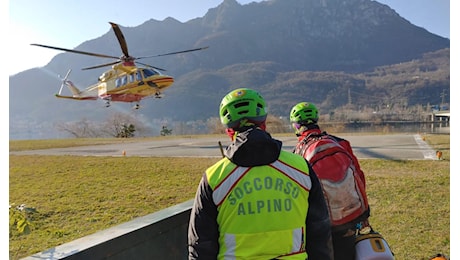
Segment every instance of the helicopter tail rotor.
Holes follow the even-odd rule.
[[[61,80],[62,81],[59,92],[59,94],[60,96],[63,88],[63,87],[67,85],[67,81],[69,80],[67,80],[71,72],[71,70],[70,68],[63,79],[59,74],[58,76]]]
[[[64,86],[65,86],[69,89],[73,96],[74,97],[80,97],[81,92],[68,78],[70,74],[71,70],[72,69],[69,69],[65,77],[63,78],[59,76],[62,80],[62,81],[59,92],[56,96],[60,97]]]

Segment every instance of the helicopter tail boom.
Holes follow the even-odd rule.
[[[77,88],[68,78],[70,74],[71,71],[70,68],[64,78],[62,78],[62,83],[58,94],[55,94],[56,97],[61,98],[71,99],[80,100],[94,100],[98,99],[98,96],[85,95],[82,91]],[[72,94],[72,96],[62,95],[62,90],[65,85],[68,88]]]
[[[54,95],[58,98],[62,98],[78,100],[96,100],[100,97],[88,96],[83,96],[79,97],[73,96],[66,96],[58,94],[56,94]]]
[[[65,84],[71,92],[72,94],[72,96],[61,95],[61,91],[60,90],[59,94],[54,95],[59,98],[63,98],[79,100],[96,100],[100,97],[96,96],[88,95],[88,93],[84,93],[77,88],[70,80],[64,80],[63,84]]]
[[[81,92],[70,80],[65,80],[64,83],[72,93],[74,97],[76,97],[80,96]]]

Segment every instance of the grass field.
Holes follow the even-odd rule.
[[[9,203],[17,205],[24,204],[38,211],[29,215],[30,221],[33,225],[29,234],[22,234],[10,226],[9,243],[9,251],[10,259],[18,259],[73,240],[188,200],[193,197],[200,178],[206,168],[219,159],[213,158],[170,158],[47,156],[28,156],[10,155],[9,168]],[[449,135],[425,135],[425,140],[436,150],[443,151],[443,160],[411,161],[361,160],[361,165],[366,174],[368,195],[372,211],[370,220],[373,227],[383,235],[390,245],[397,259],[426,259],[437,253],[450,254],[450,144]],[[10,150],[36,149],[122,141],[102,139],[71,139],[61,140],[10,141]]]

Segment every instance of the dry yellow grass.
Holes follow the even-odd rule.
[[[10,229],[9,252],[12,260],[24,257],[95,232],[191,199],[194,195],[198,182],[206,168],[218,159],[194,158],[83,157],[59,156],[17,156],[11,155],[9,163],[9,203],[24,204],[37,209],[38,213],[32,215],[31,220],[34,225],[30,234],[22,235]],[[405,161],[363,160],[361,164],[367,176],[368,192],[372,210],[371,223],[377,231],[381,232],[390,245],[397,259],[425,259],[437,253],[450,254],[449,208],[450,164],[450,145],[449,136],[430,136],[425,139],[437,150],[442,150],[444,159],[439,161]],[[10,142],[10,149],[19,150],[39,144],[40,148],[63,144],[63,142],[48,143],[41,141],[34,144],[25,142],[21,143]],[[78,139],[73,139],[67,142],[77,145]]]

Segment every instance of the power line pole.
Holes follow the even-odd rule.
[[[351,105],[352,104],[351,93],[350,88],[348,88],[348,104]]]
[[[444,97],[446,96],[445,91],[445,89],[443,89],[443,90],[440,97],[442,98],[441,103],[442,106],[444,103]]]

